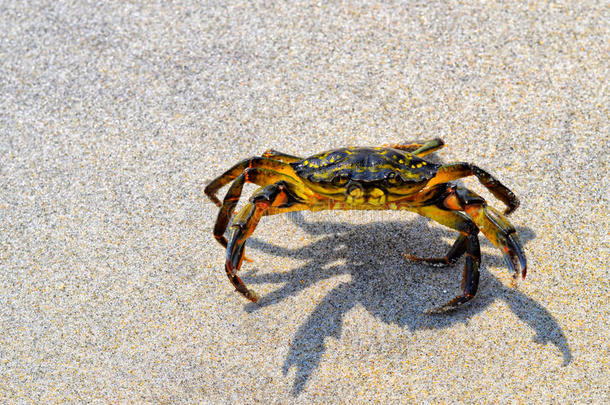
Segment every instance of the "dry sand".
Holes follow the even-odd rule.
[[[609,219],[609,3],[588,1],[508,3],[482,2],[327,3],[321,2],[170,2],[0,1],[0,398],[2,403],[351,403],[355,402],[596,403],[609,402]],[[436,255],[446,252],[457,234],[415,214],[398,212],[308,212],[264,218],[249,243],[248,254],[255,262],[243,264],[243,280],[263,296],[258,306],[247,301],[232,289],[223,270],[224,252],[211,235],[217,208],[204,197],[204,185],[235,162],[273,148],[301,156],[344,145],[375,145],[441,137],[449,146],[436,155],[443,162],[470,161],[492,172],[520,197],[523,205],[510,217],[522,237],[530,265],[527,279],[514,288],[500,252],[482,238],[481,290],[471,306],[441,317],[425,313],[459,293],[462,262],[445,270],[405,261],[401,254]],[[502,208],[475,180],[463,181]]]

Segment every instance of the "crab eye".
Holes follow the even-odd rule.
[[[398,173],[394,172],[390,172],[386,177],[386,182],[391,186],[396,186],[401,185],[403,181],[401,177]]]
[[[341,173],[337,175],[332,179],[332,181],[333,185],[338,186],[342,186],[346,184],[349,180],[349,175],[345,173]]]

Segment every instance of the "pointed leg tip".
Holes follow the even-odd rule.
[[[410,261],[421,262],[426,262],[426,260],[427,259],[412,255],[408,253],[402,253],[403,257],[408,260]]]
[[[426,311],[426,313],[433,315],[437,315],[444,314],[454,311],[459,307],[461,306],[462,302],[458,302],[457,303],[455,299],[439,307],[433,308]]]
[[[416,256],[406,253],[402,253],[402,255],[405,259],[421,263],[425,263],[431,265],[435,267],[444,267],[449,265],[453,263],[446,257],[436,258],[424,258]]]
[[[453,311],[457,309],[459,307],[447,304],[445,305],[427,310],[426,313],[430,315],[442,315]]]
[[[465,305],[470,303],[475,296],[474,294],[470,294],[466,293],[465,295],[459,296],[448,302],[440,307],[432,309],[427,311],[427,313],[432,314],[443,314],[448,312],[452,312]]]
[[[402,256],[406,258],[408,260],[416,261],[420,261],[420,259],[419,258],[408,253],[402,253]]]

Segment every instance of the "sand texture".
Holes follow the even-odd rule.
[[[606,1],[518,2],[280,2],[0,1],[0,403],[439,403],[608,403],[610,390],[609,157],[610,7]],[[529,263],[528,277],[514,288],[501,252],[483,237],[480,291],[471,305],[439,317],[426,312],[459,294],[464,259],[445,269],[407,261],[402,255],[444,256],[458,233],[423,217],[404,211],[309,211],[264,217],[249,241],[241,276],[262,298],[256,305],[235,292],[224,272],[225,251],[211,235],[218,210],[203,194],[206,184],[238,161],[272,148],[301,157],[343,146],[392,144],[441,137],[448,146],[431,157],[434,162],[471,162],[491,172],[519,196],[523,204],[509,217],[521,237]],[[501,210],[505,207],[474,179],[460,180]],[[257,187],[247,183],[240,207]]]

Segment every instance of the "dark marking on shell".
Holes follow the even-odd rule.
[[[409,153],[391,148],[380,148],[362,147],[360,148],[342,148],[319,153],[297,162],[291,163],[297,174],[301,177],[316,183],[331,183],[334,178],[339,175],[348,176],[349,179],[365,183],[373,183],[385,180],[391,172],[398,174],[404,183],[417,183],[428,180],[436,174],[439,165],[424,160]]]

